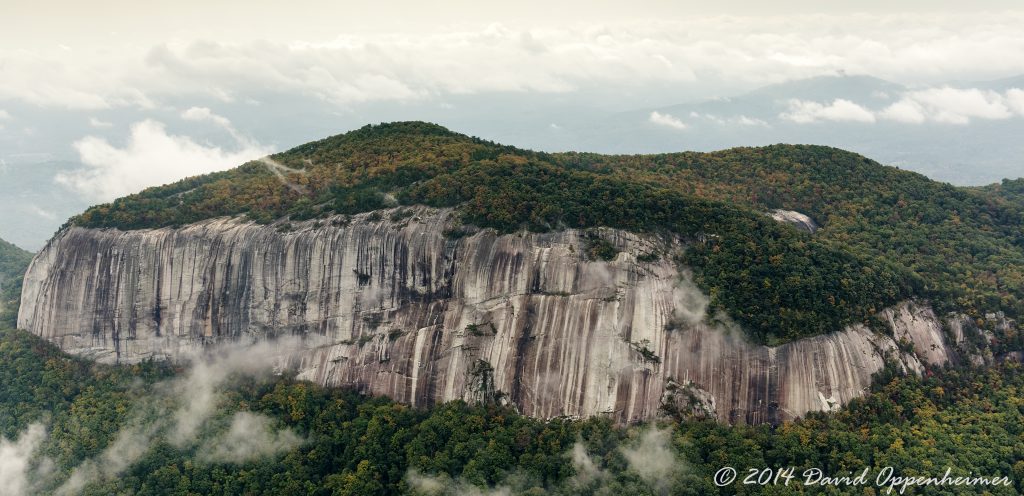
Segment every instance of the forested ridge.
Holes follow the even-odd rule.
[[[927,298],[941,311],[966,312],[986,327],[985,314],[1002,310],[1017,320],[1024,312],[1024,206],[1019,197],[1020,182],[1008,181],[996,188],[959,188],[877,163],[853,153],[822,146],[782,145],[707,153],[613,156],[582,153],[538,153],[468,137],[433,124],[410,122],[372,126],[311,143],[223,172],[192,178],[93,207],[71,221],[80,226],[131,229],[177,226],[223,215],[243,215],[260,223],[284,222],[368,211],[399,203],[459,208],[464,222],[505,232],[603,226],[680,236],[692,243],[681,261],[695,268],[697,283],[711,296],[713,309],[725,309],[757,342],[776,343],[838,329],[853,322],[867,322],[881,308],[911,297]],[[812,236],[773,221],[763,213],[778,207],[808,214],[824,227]],[[1021,348],[1020,332],[997,336],[997,351]]]
[[[20,298],[22,283],[22,277],[32,258],[32,254],[12,244],[0,239],[0,325],[5,323],[9,326],[13,327],[17,318],[17,308]]]
[[[1021,494],[1024,487],[1024,368],[1010,360],[988,368],[928,369],[922,377],[901,375],[893,365],[879,373],[870,392],[833,413],[816,413],[776,426],[730,426],[666,411],[664,420],[619,428],[606,419],[531,419],[499,406],[452,403],[424,409],[319,386],[284,375],[229,373],[208,388],[196,387],[204,369],[149,362],[117,368],[71,357],[39,338],[13,328],[17,297],[0,325],[0,451],[15,457],[14,440],[34,439],[25,482],[31,493],[49,494],[70,487],[85,495],[311,494],[315,495],[496,494],[885,494],[885,487],[803,488],[799,474],[810,467],[838,476],[891,467],[901,476],[981,475],[1010,477],[1013,486],[911,489],[907,494]],[[287,187],[261,163],[152,190],[86,212],[74,223],[128,229],[183,224],[215,215],[244,214],[263,222],[369,210],[394,202],[460,207],[465,222],[505,231],[603,225],[685,236],[694,243],[683,261],[697,268],[697,278],[718,304],[735,315],[767,341],[820,330],[801,326],[821,318],[830,325],[859,319],[888,302],[909,296],[952,297],[947,306],[958,311],[1016,310],[1021,204],[1017,182],[976,189],[953,188],[831,148],[777,146],[701,154],[618,157],[524,152],[460,136],[429,124],[371,127],[274,156],[282,166],[306,172],[280,172],[293,183]],[[798,477],[787,485],[714,485],[713,474],[725,465],[739,469],[741,481],[749,469],[792,467]],[[789,208],[810,214],[824,228],[811,236],[769,219],[764,209]],[[14,279],[19,281],[29,256],[20,250],[0,253]],[[210,409],[185,440],[174,437],[201,403]],[[824,291],[840,299],[824,308],[808,301],[806,291]],[[1016,329],[998,337],[997,349],[1015,347]],[[129,216],[144,210],[143,222]]]
[[[893,368],[880,373],[871,392],[833,414],[811,413],[805,418],[775,426],[728,426],[709,420],[670,417],[644,425],[617,428],[607,419],[545,421],[521,416],[508,408],[452,402],[425,410],[283,377],[238,377],[214,390],[215,409],[190,442],[176,442],[172,432],[153,433],[133,452],[126,440],[167,418],[175,418],[203,393],[183,390],[181,399],[169,395],[167,384],[188,372],[157,363],[112,367],[68,357],[51,345],[23,331],[0,329],[0,433],[9,443],[41,424],[50,434],[37,440],[27,471],[30,493],[49,494],[76,481],[74,494],[113,495],[288,494],[296,495],[477,494],[578,494],[695,495],[718,494],[884,494],[885,487],[803,487],[802,472],[813,467],[839,477],[870,468],[872,477],[887,466],[901,476],[940,476],[950,467],[954,476],[1009,477],[1012,485],[913,489],[905,494],[1019,494],[1024,485],[1024,370],[1012,362],[988,369],[931,370],[925,377],[899,375]],[[786,485],[714,485],[713,473],[725,466],[737,468],[744,478],[750,469],[792,468],[797,477]],[[272,450],[245,452],[246,438],[294,439]],[[267,419],[256,426],[278,434],[244,430],[241,439],[231,436],[235,418]],[[210,455],[230,442],[237,458]]]

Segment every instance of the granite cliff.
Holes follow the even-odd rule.
[[[509,403],[525,414],[540,417],[607,415],[624,424],[674,412],[710,415],[727,422],[778,422],[813,411],[834,409],[867,390],[871,376],[891,359],[908,371],[922,371],[924,364],[961,360],[957,345],[964,332],[943,332],[945,325],[925,302],[907,301],[879,312],[875,329],[859,324],[774,347],[751,344],[725,314],[706,315],[707,298],[694,286],[676,256],[687,244],[668,235],[642,235],[609,228],[502,234],[490,229],[463,232],[454,210],[414,207],[264,226],[241,218],[219,217],[181,227],[131,230],[67,227],[37,255],[26,273],[18,325],[76,354],[105,362],[131,363],[150,358],[179,360],[217,343],[243,343],[286,335],[303,337],[304,351],[287,359],[301,377],[326,385],[349,386],[415,405],[429,405],[456,399]],[[588,247],[597,241],[615,248],[608,260],[593,257]]]

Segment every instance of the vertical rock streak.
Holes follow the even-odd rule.
[[[451,400],[511,402],[524,414],[540,417],[607,415],[622,423],[652,418],[663,408],[686,400],[666,389],[666,384],[684,384],[723,422],[777,422],[815,410],[830,410],[863,393],[888,352],[909,369],[922,369],[915,355],[900,352],[893,339],[857,326],[773,348],[752,345],[736,334],[704,324],[670,327],[680,270],[666,256],[654,262],[639,262],[636,256],[653,251],[669,253],[680,248],[673,243],[620,231],[601,231],[621,252],[610,262],[586,260],[587,237],[577,231],[499,235],[489,231],[451,240],[443,232],[455,222],[451,211],[418,208],[413,217],[394,221],[386,214],[361,214],[347,222],[306,222],[289,232],[232,219],[215,219],[181,228],[123,232],[72,227],[59,234],[35,258],[26,275],[19,325],[73,352],[105,362],[134,362],[148,358],[174,359],[212,343],[251,340],[286,334],[308,336],[309,348],[292,360],[303,378],[327,385],[350,386],[420,406]],[[938,364],[950,359],[937,318],[927,307],[907,302],[882,313],[897,338],[910,340],[923,358]]]

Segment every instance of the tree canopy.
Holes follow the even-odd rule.
[[[371,126],[311,143],[227,171],[183,180],[91,208],[71,221],[78,226],[135,229],[182,225],[217,216],[240,215],[265,223],[287,218],[293,221],[375,210],[396,203],[458,208],[465,223],[503,231],[606,227],[679,236],[691,243],[682,261],[695,269],[696,282],[711,296],[713,308],[726,310],[759,342],[775,343],[837,329],[854,322],[865,322],[880,309],[911,296],[930,299],[940,310],[966,312],[985,326],[984,314],[1002,310],[1012,317],[1024,315],[1024,207],[1019,198],[1020,181],[989,188],[959,188],[880,164],[853,153],[823,146],[781,145],[714,152],[647,155],[610,155],[533,152],[462,135],[430,123],[408,122]],[[796,210],[812,217],[822,228],[812,236],[778,223],[764,214],[772,209]],[[1018,348],[1022,340],[1017,332],[998,336],[1000,349]]]

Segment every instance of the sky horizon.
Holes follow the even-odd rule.
[[[952,1],[762,2],[731,0],[716,3],[649,0],[626,5],[613,1],[520,2],[512,6],[468,2],[342,2],[194,1],[141,3],[116,0],[83,3],[63,0],[4,6],[5,28],[0,33],[0,175],[8,185],[25,184],[30,193],[0,188],[18,214],[0,218],[0,237],[19,237],[19,230],[36,229],[27,242],[38,247],[43,230],[25,223],[53,226],[83,207],[187,176],[229,168],[253,158],[370,123],[399,120],[431,120],[458,131],[526,148],[616,152],[679,151],[775,142],[811,142],[841,146],[957,184],[980,184],[1015,175],[1016,135],[1024,117],[1024,7],[1016,1],[997,0],[967,4]],[[869,83],[839,80],[829,88],[800,82],[840,75],[879,78]],[[992,151],[976,165],[966,161],[973,150]],[[963,156],[941,149],[956,144]],[[906,153],[888,153],[906,142]]]

